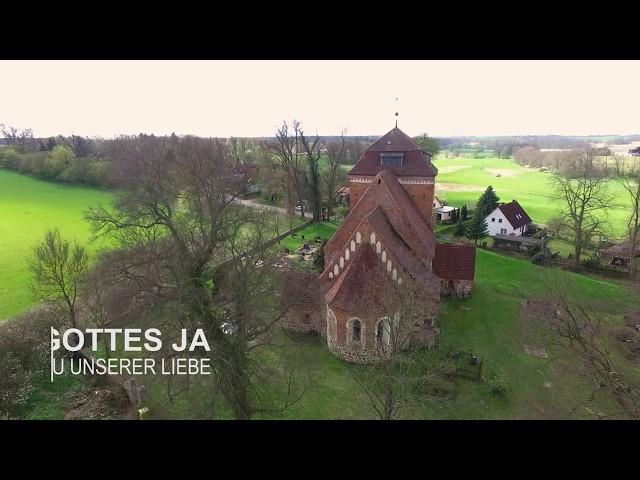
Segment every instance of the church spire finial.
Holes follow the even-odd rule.
[[[396,111],[395,115],[396,119],[395,124],[395,128],[399,127],[398,126],[398,121],[397,119],[399,115],[400,114]],[[398,101],[398,97],[395,98],[396,102]]]

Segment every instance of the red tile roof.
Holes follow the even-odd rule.
[[[325,300],[330,304],[349,312],[362,308],[365,302],[370,303],[376,299],[382,298],[385,290],[385,286],[391,281],[382,263],[373,249],[370,245],[364,244],[357,249],[351,260],[335,281],[328,289],[325,295]]]
[[[378,174],[367,188],[358,202],[349,212],[343,223],[326,245],[325,252],[341,250],[365,217],[371,213],[380,205],[383,209],[392,208],[398,209],[402,214],[392,213],[386,217],[395,231],[407,244],[416,256],[424,260],[432,258],[435,253],[435,243],[433,231],[403,187],[399,183],[395,175],[390,171],[383,171]]]
[[[319,308],[321,304],[321,298],[320,279],[318,274],[291,270],[284,273],[282,293],[280,298],[281,304],[285,307],[289,307],[293,305],[300,305],[310,307]]]
[[[433,177],[437,174],[437,170],[431,162],[431,157],[425,152],[406,134],[396,127],[372,144],[363,154],[356,165],[347,173],[350,175],[361,175],[372,176],[384,170],[390,170],[399,176],[420,176]],[[382,166],[380,153],[403,153],[402,165],[397,167]]]
[[[433,271],[439,278],[447,280],[474,280],[475,270],[475,255],[476,249],[474,244],[458,244],[436,243],[436,254],[433,263]]]
[[[371,214],[367,216],[367,220],[375,233],[377,238],[383,246],[412,277],[423,283],[428,282],[431,278],[429,270],[426,264],[413,253],[410,248],[392,227],[382,208],[378,207]]]
[[[519,228],[532,222],[531,218],[528,215],[516,200],[511,200],[513,201],[509,203],[501,204],[498,208],[503,214],[511,225],[515,229]]]

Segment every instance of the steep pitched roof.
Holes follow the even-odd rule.
[[[501,204],[498,208],[503,214],[511,225],[515,229],[519,228],[532,222],[531,218],[528,215],[516,200],[511,200],[513,201],[509,203]]]
[[[396,175],[403,176],[420,176],[433,177],[437,174],[437,170],[431,162],[431,157],[426,153],[407,135],[396,127],[383,136],[371,145],[363,154],[356,165],[347,173],[350,175],[361,175],[372,176],[384,170],[392,170]],[[380,153],[403,153],[402,165],[392,167],[382,165]]]
[[[321,292],[319,275],[314,273],[308,273],[291,270],[284,273],[283,286],[280,301],[282,306],[287,307],[298,305],[313,308],[321,306]]]
[[[476,249],[474,244],[456,244],[436,243],[436,254],[433,263],[433,273],[442,279],[449,280],[474,280],[475,270],[475,255]]]
[[[411,250],[407,244],[397,233],[389,222],[382,208],[379,205],[366,219],[380,242],[402,266],[406,270],[418,281],[423,281],[429,278],[429,271],[425,264]]]
[[[383,297],[386,290],[391,285],[395,285],[391,279],[389,273],[372,245],[366,243],[358,246],[352,258],[334,281],[326,287],[325,301],[348,311],[358,307],[360,301],[366,293],[368,300],[377,297]],[[367,223],[376,235],[376,241],[380,241],[394,267],[400,271],[404,270],[419,284],[425,293],[435,297],[439,296],[439,281],[427,264],[413,253],[409,246],[394,229],[380,205],[375,210],[365,217],[359,225]],[[328,272],[332,271],[337,259],[329,265],[322,276],[328,282]]]
[[[377,174],[356,205],[351,209],[342,225],[329,241],[325,248],[330,250],[342,248],[364,218],[384,202],[395,206],[402,213],[387,216],[389,222],[397,233],[420,259],[432,258],[435,253],[435,244],[434,235],[429,223],[425,220],[415,204],[411,199],[406,191],[399,183],[393,172],[389,171],[384,171]]]

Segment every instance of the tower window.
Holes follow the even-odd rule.
[[[402,161],[403,155],[399,153],[380,153],[381,161],[381,165],[391,167],[398,167],[402,166]]]

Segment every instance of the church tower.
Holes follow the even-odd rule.
[[[393,172],[399,182],[407,192],[427,222],[433,227],[433,210],[435,179],[437,170],[431,161],[430,155],[425,152],[406,134],[396,127],[372,144],[364,153],[356,165],[349,171],[348,175],[350,198],[350,209],[355,206],[364,192],[377,174],[385,170]]]
[[[350,211],[324,249],[324,270],[320,276],[290,272],[285,282],[281,299],[289,310],[282,324],[286,329],[302,332],[319,332],[326,340],[328,349],[335,355],[349,362],[368,363],[380,360],[380,355],[392,347],[390,326],[401,318],[397,310],[394,314],[384,304],[391,297],[391,309],[398,309],[392,302],[408,293],[415,313],[404,326],[413,344],[431,345],[437,334],[436,318],[441,295],[470,296],[475,273],[475,246],[471,244],[436,243],[432,216],[436,170],[429,156],[397,126],[370,146],[348,174],[350,193]]]

